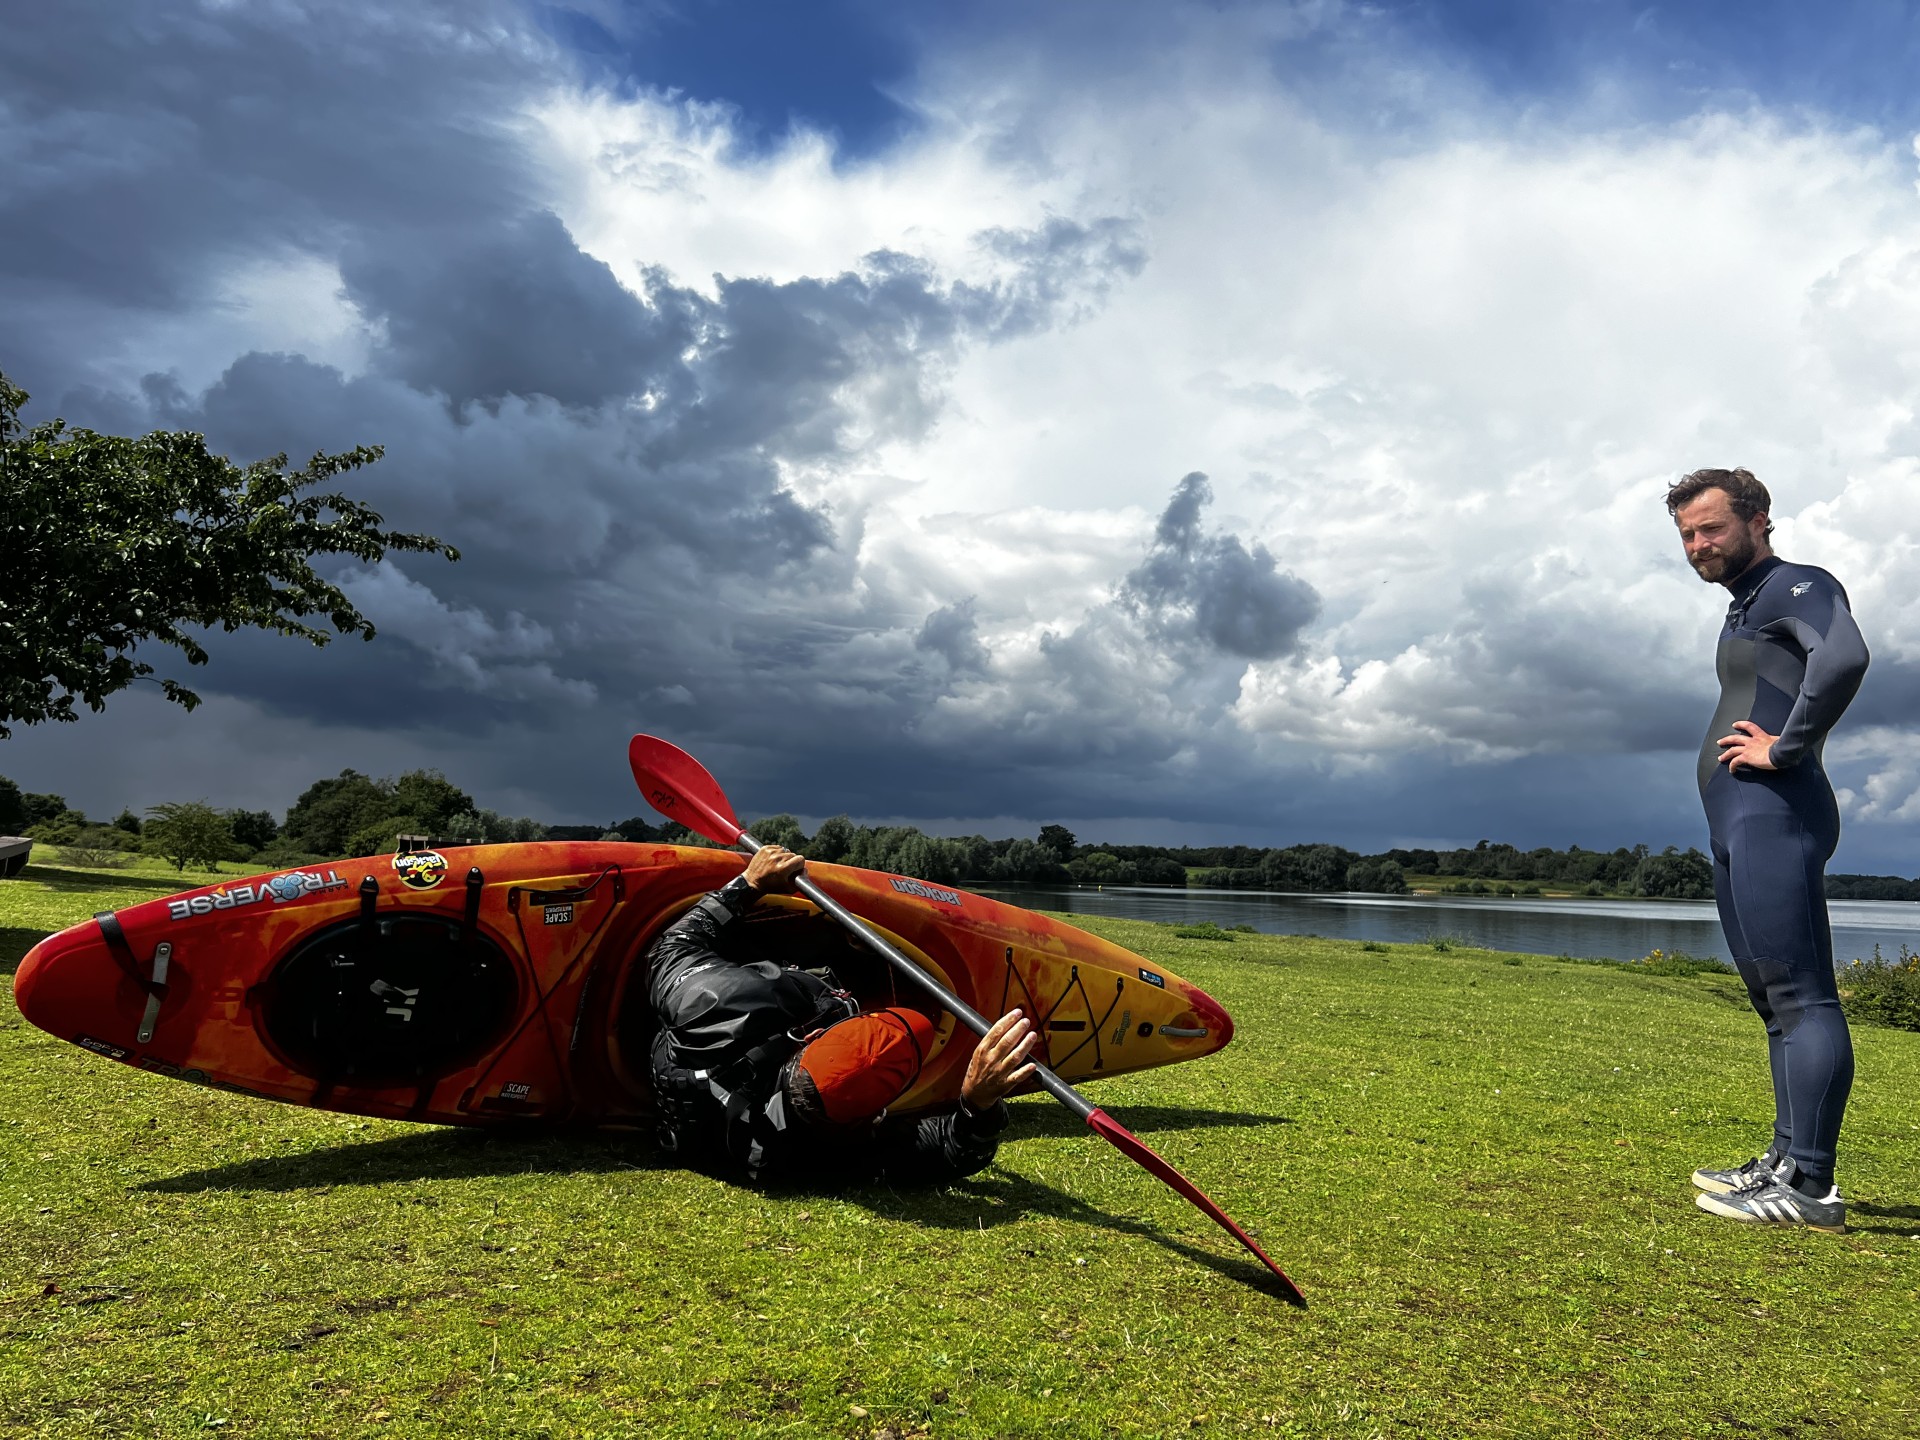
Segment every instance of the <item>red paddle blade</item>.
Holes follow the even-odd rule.
[[[1304,1309],[1307,1301],[1299,1288],[1247,1233],[1201,1190],[1155,1152],[1097,1106],[1086,1119],[1092,1129],[1209,1216],[1257,1258],[1279,1281],[1288,1300]]]
[[[629,764],[641,792],[656,811],[719,845],[734,845],[744,830],[734,815],[725,794],[707,770],[683,750],[660,738],[635,734],[629,745]]]

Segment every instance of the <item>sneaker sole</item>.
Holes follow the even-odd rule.
[[[1844,1221],[1837,1226],[1823,1225],[1805,1221],[1780,1221],[1754,1215],[1742,1209],[1717,1202],[1714,1194],[1708,1193],[1695,1196],[1697,1207],[1705,1212],[1742,1223],[1814,1230],[1823,1233],[1844,1235],[1850,1232]]]
[[[1724,1194],[1735,1193],[1740,1187],[1715,1178],[1709,1177],[1705,1171],[1696,1171],[1691,1178],[1691,1182],[1697,1190],[1712,1194]]]

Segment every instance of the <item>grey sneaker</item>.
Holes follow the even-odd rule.
[[[1769,1183],[1774,1179],[1785,1158],[1770,1150],[1766,1154],[1751,1159],[1735,1169],[1721,1170],[1699,1169],[1691,1177],[1693,1185],[1702,1191],[1714,1194],[1737,1193]]]
[[[1830,1233],[1846,1234],[1846,1203],[1836,1186],[1830,1186],[1827,1195],[1818,1198],[1805,1194],[1791,1183],[1796,1168],[1790,1159],[1785,1161],[1772,1178],[1743,1190],[1723,1194],[1703,1193],[1696,1195],[1696,1206],[1710,1213],[1748,1223],[1799,1226]]]

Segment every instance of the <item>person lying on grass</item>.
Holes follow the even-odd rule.
[[[910,1123],[886,1124],[886,1109],[915,1082],[934,1037],[934,1023],[918,1011],[898,1006],[862,1012],[853,997],[819,974],[763,960],[740,964],[720,954],[723,933],[769,893],[790,893],[806,867],[803,858],[775,844],[755,852],[742,875],[703,898],[663,933],[650,950],[649,998],[657,1024],[649,1061],[664,1149],[740,1171],[755,1182],[805,1173],[854,1181],[883,1177],[895,1184],[940,1184],[978,1172],[991,1162],[1008,1119],[1005,1097],[1034,1072],[1028,1059],[1040,1041],[1029,1020],[1017,1008],[993,1025],[972,1053],[956,1110]]]

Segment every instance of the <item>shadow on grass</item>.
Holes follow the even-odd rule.
[[[620,1170],[667,1170],[680,1168],[638,1136],[505,1134],[472,1130],[439,1129],[294,1155],[264,1157],[146,1182],[134,1189],[148,1193],[277,1192],[413,1181],[516,1175],[598,1173]],[[859,1205],[884,1218],[935,1229],[981,1229],[1015,1223],[1031,1215],[1049,1216],[1140,1238],[1277,1298],[1286,1298],[1275,1278],[1252,1261],[1220,1256],[1180,1240],[1151,1225],[1102,1210],[1043,1183],[998,1169],[937,1191],[904,1191],[873,1183],[836,1186],[792,1182],[767,1188],[766,1194],[787,1198],[828,1195]],[[742,1195],[758,1193],[741,1185]]]
[[[1856,1233],[1868,1233],[1912,1239],[1920,1236],[1920,1223],[1906,1226],[1881,1224],[1865,1226],[1859,1222],[1861,1216],[1915,1222],[1920,1221],[1920,1205],[1897,1205],[1887,1206],[1855,1201],[1849,1203],[1849,1228]]]
[[[1248,1128],[1294,1124],[1289,1116],[1150,1105],[1102,1106],[1113,1119],[1136,1133],[1148,1133],[1216,1128]],[[1087,1125],[1060,1106],[1020,1106],[1017,1119],[1018,1135],[1071,1136],[1087,1133]]]
[[[136,1187],[140,1191],[183,1194],[223,1191],[282,1192],[338,1186],[374,1185],[410,1181],[529,1174],[564,1174],[671,1168],[664,1157],[638,1136],[531,1132],[512,1134],[449,1127],[297,1154],[264,1157],[153,1180]]]
[[[0,976],[10,976],[14,974],[25,955],[32,947],[52,932],[38,929],[21,927],[0,927]]]
[[[173,894],[196,887],[197,882],[179,878],[130,873],[112,870],[91,871],[30,864],[21,873],[20,878],[36,881],[58,892],[97,891],[108,888],[126,890],[148,891],[156,896]]]
[[[985,1229],[1014,1224],[1036,1214],[1138,1238],[1277,1299],[1295,1303],[1272,1274],[1252,1260],[1218,1255],[1168,1234],[1155,1225],[1106,1211],[1045,1183],[995,1166],[989,1171],[936,1192],[902,1192],[875,1185],[846,1189],[784,1187],[771,1193],[792,1196],[827,1194],[861,1205],[886,1219],[942,1229]],[[1114,1164],[1128,1163],[1115,1156]]]

